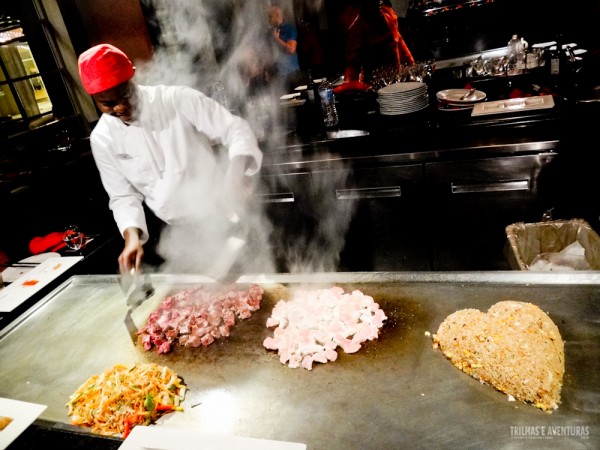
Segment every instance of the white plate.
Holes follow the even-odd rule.
[[[20,277],[34,268],[36,267],[34,266],[30,267],[7,267],[2,273],[2,278],[5,283],[12,283]],[[58,253],[54,252],[48,252],[36,255],[20,260],[19,263],[40,263],[50,258],[62,256]]]
[[[118,450],[138,450],[149,449],[174,450],[306,450],[306,444],[232,436],[228,435],[207,434],[194,430],[172,427],[151,425],[153,426],[137,426],[133,428],[130,434],[122,443]]]
[[[292,99],[301,95],[300,93],[292,93],[290,94],[286,94],[281,96],[280,99],[283,100],[288,100]]]
[[[418,104],[406,106],[386,107],[380,106],[380,111],[393,112],[400,112],[413,111],[421,109],[429,105],[426,103],[420,103],[422,104]]]
[[[0,291],[0,312],[10,312],[33,295],[69,269],[83,258],[83,256],[71,256],[65,257],[51,258],[47,259],[20,277],[5,288]]]
[[[278,104],[282,107],[292,107],[299,106],[305,104],[306,100],[305,99],[293,98],[294,99],[282,101]]]
[[[538,43],[534,44],[533,43],[532,48],[544,48],[552,46],[557,44],[556,41],[548,41],[550,42]]]
[[[32,424],[47,407],[46,405],[37,404],[4,398],[0,398],[0,416],[9,417],[13,419],[0,433],[0,448],[5,449],[24,431]]]
[[[381,92],[381,90],[378,91],[378,96],[380,97],[399,98],[414,95],[419,95],[427,92],[427,90],[424,86],[423,88],[418,88],[401,91],[395,92],[391,91],[385,92],[387,91]],[[389,87],[394,85],[390,85]],[[381,88],[384,89],[386,88]],[[397,89],[399,88],[394,88]]]
[[[536,96],[494,101],[490,102],[479,103],[475,105],[471,114],[473,116],[495,114],[510,113],[550,108],[554,107],[554,101],[552,95],[546,95],[542,96]]]
[[[428,108],[429,105],[424,105],[423,107],[415,109],[410,110],[398,111],[392,111],[388,110],[380,111],[381,116],[382,115],[390,116],[397,115],[401,115],[408,114],[421,111],[427,108]]]
[[[472,108],[475,104],[481,103],[484,101],[478,102],[459,103],[453,102],[444,102],[438,101],[439,104],[447,106],[458,107],[468,107]]]
[[[474,94],[463,100],[461,100],[462,97],[469,93],[469,89],[446,89],[436,93],[436,97],[441,101],[447,103],[455,103],[464,104],[475,103],[483,101],[487,96],[485,92],[477,90],[474,93]]]
[[[398,100],[388,101],[377,99],[378,103],[383,106],[406,106],[425,103],[428,103],[428,96],[420,96],[418,97],[412,98],[404,100]]]
[[[384,87],[378,90],[378,94],[390,94],[403,92],[421,89],[425,89],[426,87],[425,83],[421,82],[397,82]]]
[[[34,266],[30,267],[9,267],[5,268],[1,274],[3,283],[11,283],[13,282],[34,268],[36,267]]]
[[[307,89],[307,85],[299,85],[301,86],[298,86],[293,90],[298,91],[302,91]],[[322,78],[318,79],[314,79],[313,81],[315,84],[319,84],[324,81],[326,81],[326,78]]]
[[[61,257],[60,253],[54,252],[45,252],[47,253],[42,253],[25,258],[19,261],[19,262],[26,263],[40,263],[48,259],[52,258]]]
[[[377,99],[380,103],[383,102],[391,103],[411,101],[417,100],[425,98],[429,98],[426,92],[422,93],[420,93],[417,95],[406,96],[404,97],[378,96]]]

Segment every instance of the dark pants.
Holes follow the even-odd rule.
[[[157,217],[149,208],[144,205],[144,209],[149,235],[150,236],[148,241],[144,246],[144,264],[157,268],[166,261],[157,253],[157,249],[161,234],[163,230],[167,225],[167,224]]]

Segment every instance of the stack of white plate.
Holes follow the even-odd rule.
[[[397,82],[379,89],[377,102],[378,101],[380,108],[381,115],[398,115],[411,113],[425,109],[429,103],[426,83],[420,82]]]

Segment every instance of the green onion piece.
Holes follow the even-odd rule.
[[[147,411],[152,411],[155,409],[155,405],[153,399],[153,395],[151,394],[147,394],[147,395],[144,402],[144,406]]]

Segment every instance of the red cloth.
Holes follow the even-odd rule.
[[[134,73],[134,66],[126,54],[117,48],[109,44],[101,44],[88,49],[79,56],[78,64],[80,77],[84,88],[91,96],[115,87],[127,81],[133,77]]]
[[[334,94],[340,94],[346,92],[365,92],[371,89],[371,86],[363,82],[355,80],[350,80],[345,82],[338,86],[333,88]]]
[[[37,254],[42,253],[48,251],[55,251],[66,246],[66,244],[63,239],[65,234],[64,232],[53,232],[43,237],[35,237],[30,241],[29,245],[29,249],[32,254]]]
[[[345,72],[346,80],[358,80],[362,69],[365,77],[365,81],[370,82],[373,71],[384,67],[399,69],[400,65],[410,65],[415,63],[413,56],[400,33],[397,15],[389,5],[381,5],[377,2],[366,2],[361,5],[348,4],[341,12],[339,16],[339,21],[343,31],[344,41],[344,55],[347,66]]]

